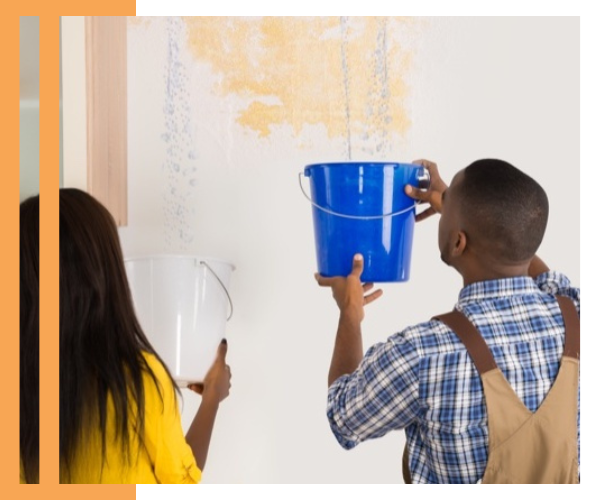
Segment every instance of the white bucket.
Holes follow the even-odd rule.
[[[233,311],[231,300],[227,289],[231,274],[235,268],[232,263],[196,256],[172,255],[125,257],[125,266],[138,319],[151,344],[167,365],[178,385],[184,387],[193,382],[201,382],[214,361],[219,343],[225,336],[225,326]]]

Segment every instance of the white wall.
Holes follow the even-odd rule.
[[[61,87],[62,107],[61,111],[62,127],[61,133],[62,179],[64,186],[87,190],[87,136],[85,50],[85,16],[61,16],[60,20],[61,52]]]
[[[20,16],[20,45],[19,49],[20,65],[20,110],[19,127],[20,155],[19,159],[20,167],[20,202],[30,196],[39,194],[39,16]]]
[[[20,132],[20,156],[19,160],[20,164],[20,202],[29,197],[39,194],[39,102],[35,100],[20,101],[20,120],[19,124]]]
[[[218,416],[204,481],[212,483],[401,483],[401,455],[404,439],[401,431],[362,445],[350,452],[340,449],[329,429],[325,413],[327,374],[338,314],[328,291],[317,287],[312,276],[316,268],[310,207],[299,191],[296,174],[308,163],[346,159],[343,139],[327,137],[323,126],[309,125],[297,137],[289,126],[274,126],[266,139],[235,122],[245,98],[214,91],[223,88],[220,75],[190,53],[182,21],[159,19],[131,22],[128,29],[129,203],[130,229],[154,227],[152,250],[208,255],[230,260],[237,266],[230,285],[236,311],[227,328],[233,387]],[[486,18],[432,18],[416,20],[417,28],[398,38],[410,46],[412,61],[406,72],[407,97],[403,105],[412,123],[407,131],[389,144],[386,160],[403,161],[425,158],[437,161],[446,180],[472,161],[486,156],[508,160],[537,179],[550,195],[551,211],[549,226],[540,254],[551,266],[565,272],[579,284],[579,26],[577,18]],[[439,261],[436,220],[429,220],[419,225],[414,242],[412,276],[409,283],[384,285],[384,297],[369,307],[363,329],[366,347],[414,323],[453,308],[461,285],[458,275]],[[185,393],[184,426],[188,426],[200,399]],[[358,145],[356,159],[385,159]],[[174,133],[170,144],[180,149],[168,151],[164,133]],[[137,242],[129,240],[125,250],[134,250]],[[173,116],[164,110],[174,104]]]

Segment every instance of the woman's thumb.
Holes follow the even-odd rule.
[[[227,339],[223,338],[220,343],[218,348],[217,357],[217,358],[223,360],[224,362],[227,352],[228,348]]]

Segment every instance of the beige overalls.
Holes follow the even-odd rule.
[[[532,413],[522,402],[507,381],[495,362],[492,354],[478,330],[462,313],[456,311],[436,317],[456,333],[467,349],[480,375],[483,386],[488,419],[489,444],[488,461],[481,483],[556,484],[579,483],[577,435],[577,406],[578,398],[580,321],[573,302],[565,297],[557,297],[565,325],[565,346],[558,374],[550,390],[536,412]],[[411,483],[406,447],[403,459],[403,471],[405,483]]]

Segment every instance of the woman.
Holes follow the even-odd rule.
[[[20,483],[39,483],[39,318],[39,195],[22,202],[20,206],[20,457],[21,461],[20,474]]]
[[[220,402],[229,395],[231,374],[225,360],[227,346],[224,340],[220,346],[218,355],[203,384],[191,388],[204,396],[186,438],[183,434],[176,393],[177,388],[167,368],[148,341],[137,320],[127,279],[116,224],[107,209],[85,192],[75,189],[60,189],[60,483],[198,483],[205,464],[213,426]]]

